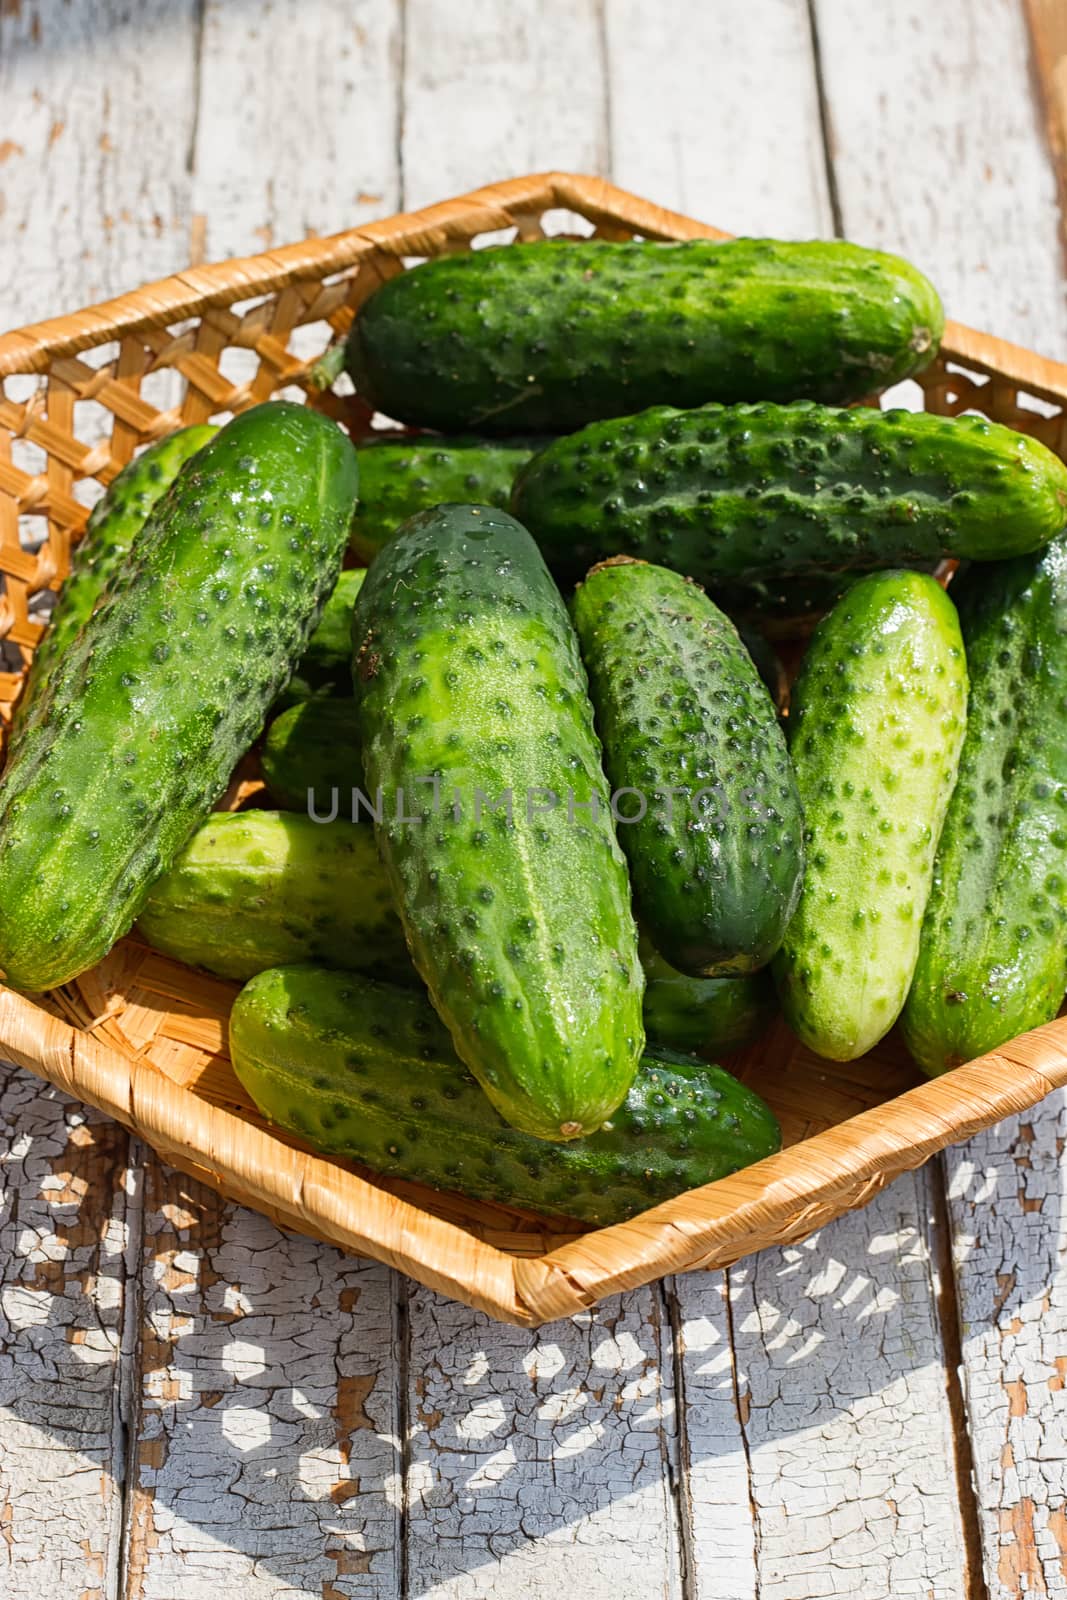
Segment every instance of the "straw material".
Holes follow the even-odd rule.
[[[782,1026],[728,1064],[768,1099],[782,1122],[786,1149],[754,1167],[660,1205],[628,1223],[597,1231],[404,1183],[379,1181],[351,1164],[323,1158],[262,1123],[232,1072],[226,1049],[226,1019],[237,987],[192,972],[129,938],[97,967],[37,1004],[0,986],[0,1054],[120,1120],[176,1166],[291,1227],[385,1262],[502,1320],[532,1327],[668,1273],[725,1264],[768,1245],[799,1240],[946,1146],[1031,1105],[1067,1080],[1067,1020],[1055,1022],[935,1081],[920,1083],[894,1036],[860,1062],[841,1066],[814,1058]],[[363,437],[372,420],[355,396],[311,394],[309,368],[379,283],[415,258],[468,247],[483,234],[511,228],[522,241],[540,236],[545,213],[562,209],[586,219],[601,237],[676,239],[727,235],[590,178],[545,173],[493,186],[422,211],[243,260],[196,268],[98,306],[0,336],[0,632],[8,670],[0,672],[0,721],[6,726],[42,627],[34,614],[43,591],[59,587],[87,515],[90,486],[108,484],[139,446],[186,424],[220,418],[279,393],[301,394]],[[939,358],[920,378],[926,409],[948,414],[975,408],[1067,454],[1067,368],[965,327],[949,323]],[[253,756],[235,778],[225,805],[254,804],[262,788]]]

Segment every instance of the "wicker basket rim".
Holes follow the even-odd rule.
[[[822,1220],[826,1211],[864,1203],[889,1176],[1039,1100],[1053,1088],[1067,1085],[1067,1019],[1050,1023],[979,1059],[836,1125],[740,1173],[675,1198],[625,1223],[584,1235],[532,1259],[519,1259],[318,1156],[283,1145],[230,1110],[202,1099],[167,1076],[148,1059],[133,1057],[70,1025],[24,996],[0,986],[0,1048],[7,1057],[132,1128],[179,1165],[195,1157],[198,1172],[224,1189],[236,1190],[293,1226],[394,1265],[498,1318],[529,1326],[573,1313],[609,1295],[668,1273],[733,1259]],[[513,179],[419,211],[259,255],[189,270],[65,317],[41,322],[0,336],[0,376],[46,373],[54,363],[80,351],[351,268],[366,258],[425,254],[558,207],[579,211],[604,226],[663,238],[729,237],[720,231],[632,196],[600,179],[554,172]],[[1067,407],[1067,367],[952,322],[942,347],[944,356],[1003,383]]]

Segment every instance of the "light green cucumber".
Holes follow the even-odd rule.
[[[230,1019],[230,1053],[236,1073],[264,1117],[325,1151],[361,1161],[382,1175],[419,1180],[437,1188],[603,1225],[622,1220],[684,1191],[727,1175],[778,1150],[781,1136],[773,1114],[757,1096],[722,1069],[662,1050],[649,1049],[611,1123],[585,1139],[550,1144],[517,1130],[500,1117],[452,1048],[450,1037],[423,994],[309,966],[292,966],[261,973],[236,1000]]]
[[[846,1062],[865,1053],[893,1026],[904,1003],[918,957],[921,926],[932,880],[934,856],[956,777],[966,718],[967,678],[963,643],[954,604],[932,577],[912,572],[889,571],[865,577],[851,587],[815,631],[790,701],[791,750],[805,816],[809,861],[800,903],[773,967],[784,1015],[802,1041],[821,1056]]]
[[[137,932],[156,950],[225,978],[244,980],[270,967],[294,961],[312,961],[342,968],[374,972],[397,981],[415,980],[371,831],[341,820],[321,825],[305,815],[253,810],[212,816],[197,829],[166,873],[155,882],[138,919]]]

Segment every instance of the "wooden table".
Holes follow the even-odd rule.
[[[173,1175],[124,1134],[17,1071],[0,1068],[0,1594],[7,1600],[295,1600],[300,1597],[676,1600],[950,1600],[1067,1595],[1067,1296],[1060,1172],[1067,1122],[1062,1098],[955,1151],[802,1246],[641,1291],[536,1334],[499,1327],[380,1268],[291,1236]],[[71,308],[180,267],[350,225],[516,173],[554,166],[595,173],[736,231],[848,236],[908,253],[937,279],[952,315],[1065,358],[1064,261],[1055,167],[1067,34],[1066,0],[936,0],[266,0],[2,0],[0,21],[0,318],[7,326]]]

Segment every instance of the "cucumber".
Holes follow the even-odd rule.
[[[354,678],[367,794],[384,793],[382,819],[374,824],[414,961],[462,1057],[507,1121],[544,1139],[564,1139],[591,1132],[605,1121],[627,1093],[643,1046],[641,973],[624,860],[615,838],[584,672],[566,609],[530,537],[513,518],[489,507],[443,506],[412,518],[374,561],[356,604]]]
[[[741,238],[730,242],[626,243],[548,241],[439,257],[386,281],[362,307],[349,336],[345,363],[358,391],[378,410],[407,424],[500,433],[526,428],[560,432],[660,402],[689,406],[711,401],[815,399],[844,404],[920,371],[935,355],[943,327],[943,310],[930,282],[901,258],[838,241],[793,243]]]
[[[442,503],[470,502],[507,509],[515,474],[546,441],[542,439],[490,440],[405,435],[382,438],[359,448],[360,499],[351,539],[351,548],[356,557],[369,565],[380,549],[412,515]]]
[[[608,778],[617,794],[618,836],[629,861],[636,915],[668,962],[694,977],[753,971],[766,963],[778,947],[797,903],[803,874],[803,820],[794,776],[775,708],[735,627],[695,584],[664,568],[622,557],[595,567],[575,593],[571,610],[587,669]]]
[[[351,620],[356,597],[365,575],[363,568],[342,572],[323,610],[319,623],[310,638],[304,655],[276,703],[281,708],[315,698],[334,697],[351,697]]]
[[[237,1075],[263,1115],[322,1150],[361,1161],[381,1175],[411,1179],[472,1196],[603,1225],[622,1220],[692,1187],[714,1181],[779,1149],[779,1127],[765,1103],[722,1069],[662,1051],[648,1053],[610,1125],[582,1140],[551,1144],[516,1130],[500,1117],[455,1054],[448,1034],[423,994],[315,967],[291,966],[262,973],[248,984],[235,1001],[230,1022],[230,1054]]]
[[[904,1038],[917,1063],[931,1076],[977,1057],[1057,1015],[1067,987],[1067,543],[1057,539],[1044,553],[989,568],[976,568],[954,582],[971,680],[970,712],[957,783],[942,832],[911,990],[901,1019]]]
[[[644,1018],[646,1033],[652,1047],[661,1046],[713,1060],[751,1044],[766,1030],[778,1009],[774,986],[768,970],[731,978],[692,978],[677,971],[656,951],[646,937],[640,940],[640,954],[645,973]]]
[[[254,810],[210,816],[193,834],[166,873],[154,883],[135,928],[148,944],[165,954],[223,977],[242,981],[270,967],[298,961],[311,961],[403,979],[411,964],[371,832],[341,820],[324,826],[303,815]]]
[[[317,818],[330,818],[336,800],[337,815],[357,820],[361,810],[353,814],[352,788],[362,786],[362,768],[359,753],[359,723],[352,699],[317,698],[294,705],[270,722],[261,753],[261,767],[268,792],[279,807],[296,812],[309,812]]]
[[[903,570],[865,576],[851,588],[815,631],[791,697],[791,749],[806,820],[809,862],[801,900],[773,967],[785,1018],[804,1043],[821,1056],[845,1062],[870,1049],[896,1022],[912,979],[939,835],[956,777],[966,718],[967,674],[958,618],[953,603],[932,577]]]
[[[690,412],[661,407],[623,420],[599,423],[554,443],[532,459],[516,480],[512,509],[535,536],[551,569],[562,579],[576,579],[592,564],[619,553],[665,564],[707,585],[726,611],[752,609],[753,584],[774,584],[820,572],[935,563],[944,557],[998,559],[1039,549],[1067,525],[1067,466],[1036,440],[975,416],[952,418],[900,410],[837,409],[801,402],[790,406],[706,406]]]
[[[15,715],[15,726],[20,725],[64,652],[95,608],[113,577],[120,571],[134,541],[156,503],[161,499],[186,461],[214,436],[216,428],[204,425],[183,429],[147,447],[118,474],[89,516],[84,536],[72,552],[70,571],[58,595],[48,627],[37,647]]]
[[[355,450],[334,423],[301,406],[275,401],[237,416],[188,463],[147,523],[107,597],[71,643],[15,739],[0,789],[0,967],[13,987],[39,991],[65,982],[98,961],[132,924],[148,892],[225,786],[235,763],[259,733],[265,711],[299,659],[339,570],[356,492]]]

